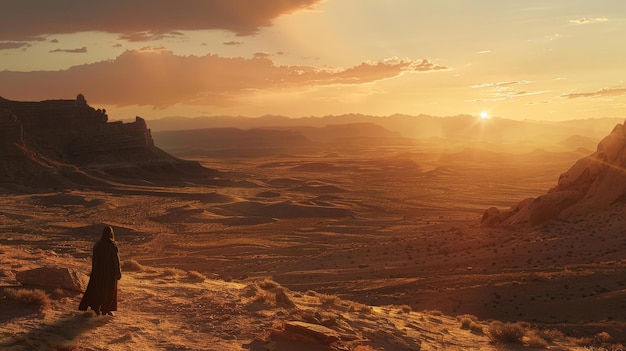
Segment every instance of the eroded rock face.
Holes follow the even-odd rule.
[[[526,199],[507,211],[502,211],[492,208],[486,210],[481,220],[481,225],[488,226],[503,224],[527,223],[534,225],[542,223],[548,220],[559,216],[563,217],[582,214],[592,210],[605,208],[615,203],[626,199],[626,129],[623,124],[618,124],[609,135],[604,138],[598,145],[596,152],[575,162],[573,166],[560,176],[556,186],[546,194],[530,200]]]
[[[30,187],[66,187],[72,184],[102,184],[101,178],[115,177],[120,168],[131,167],[134,173],[141,177],[150,177],[154,170],[141,172],[142,167],[158,165],[164,172],[158,176],[168,177],[166,169],[190,171],[199,174],[206,170],[193,162],[180,160],[155,147],[153,139],[145,121],[139,117],[132,123],[109,122],[105,110],[95,109],[88,105],[84,97],[80,94],[76,100],[50,100],[38,102],[22,102],[0,99],[0,183],[9,184],[18,184]]]

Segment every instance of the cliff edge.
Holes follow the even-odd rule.
[[[89,106],[81,94],[74,100],[49,100],[38,102],[20,102],[0,98],[0,187],[55,188],[59,187],[70,188],[81,185],[106,186],[115,183],[129,184],[162,183],[173,183],[192,180],[200,181],[216,172],[202,167],[199,163],[175,158],[156,147],[145,121],[138,116],[133,123],[109,122],[106,111]]]
[[[606,208],[615,203],[626,201],[626,123],[617,124],[609,135],[602,139],[598,145],[596,151],[590,155],[579,160],[560,176],[556,186],[550,189],[547,194],[534,198],[525,199],[508,210],[502,211],[494,207],[487,209],[481,219],[481,224],[487,226],[522,223],[526,222],[532,225],[539,224],[556,217],[566,217],[583,214],[591,211]]]

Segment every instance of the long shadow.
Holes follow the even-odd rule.
[[[3,338],[0,342],[0,349],[7,347],[24,346],[36,349],[52,349],[56,345],[72,343],[74,339],[86,331],[96,329],[109,323],[112,319],[107,316],[96,316],[91,312],[68,312],[54,321],[49,322],[42,319],[38,321],[41,315],[33,314],[34,327],[25,332],[17,333],[8,338]]]

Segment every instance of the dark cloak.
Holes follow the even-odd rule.
[[[94,244],[92,262],[92,269],[88,285],[79,306],[79,310],[87,310],[89,306],[97,313],[105,314],[111,311],[117,311],[117,282],[121,277],[118,248],[114,241],[107,238],[103,238]]]

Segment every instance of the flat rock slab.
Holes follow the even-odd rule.
[[[288,321],[284,323],[284,334],[292,334],[301,335],[307,338],[312,339],[319,343],[324,345],[328,345],[339,340],[339,334],[335,331],[322,325],[309,323],[298,321]]]

